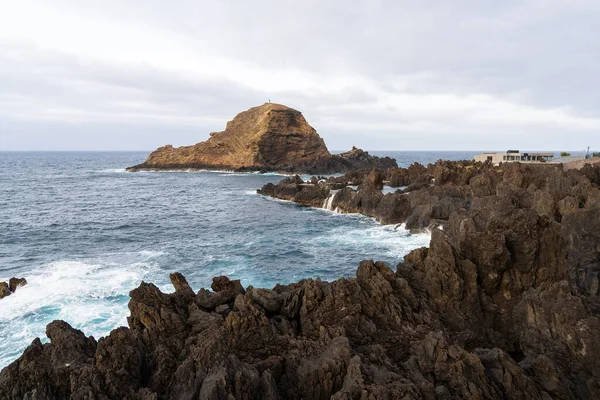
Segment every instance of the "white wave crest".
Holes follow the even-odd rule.
[[[62,319],[89,335],[97,337],[106,335],[117,326],[126,325],[126,318],[129,314],[127,306],[129,291],[137,287],[142,280],[160,281],[166,279],[158,274],[159,268],[152,259],[164,253],[156,251],[144,251],[137,253],[125,253],[109,255],[102,259],[84,260],[61,260],[38,267],[25,276],[28,283],[13,294],[3,299],[0,308],[0,369],[14,360],[35,337],[45,337],[45,326],[55,319]]]
[[[313,238],[311,242],[323,244],[326,243],[331,246],[342,247],[351,247],[367,254],[372,253],[374,246],[384,250],[384,255],[377,251],[377,256],[388,257],[399,261],[412,250],[429,245],[431,238],[431,233],[427,232],[415,234],[411,233],[402,226],[388,225],[374,225],[370,227],[362,227],[354,229],[349,229],[345,227],[334,228],[326,235]]]

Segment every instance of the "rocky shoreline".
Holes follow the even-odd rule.
[[[358,213],[374,218],[383,224],[397,224],[406,223],[406,228],[415,231],[445,226],[452,212],[469,207],[475,191],[475,195],[487,195],[495,192],[495,184],[501,177],[503,171],[488,164],[469,162],[439,162],[426,167],[416,163],[407,168],[371,169],[354,170],[342,176],[336,177],[314,177],[305,183],[299,176],[284,179],[278,184],[267,184],[256,192],[263,195],[291,201],[303,205],[326,208],[342,213]],[[386,194],[381,193],[384,183],[397,190]],[[477,176],[472,185],[468,181]]]
[[[214,278],[211,290],[194,291],[180,274],[170,275],[176,292],[164,295],[154,284],[144,283],[131,292],[129,327],[118,328],[97,341],[59,320],[47,326],[48,345],[36,339],[20,358],[0,372],[0,399],[390,399],[595,399],[600,391],[600,292],[600,166],[568,171],[549,165],[504,164],[501,168],[477,162],[439,162],[426,167],[416,164],[406,169],[353,171],[345,176],[304,182],[297,177],[285,178],[279,185],[265,185],[259,193],[318,207],[326,206],[344,212],[359,212],[387,223],[406,223],[407,229],[433,229],[430,247],[413,250],[395,269],[381,262],[361,261],[354,278],[325,282],[313,278],[271,289],[245,288],[225,277]],[[385,195],[379,191],[384,184],[407,187]]]

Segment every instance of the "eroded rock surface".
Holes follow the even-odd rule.
[[[354,148],[349,152],[338,155],[331,155],[322,138],[307,122],[301,112],[280,104],[266,103],[264,105],[252,108],[239,114],[232,120],[228,122],[225,131],[211,133],[209,139],[191,146],[175,147],[168,145],[161,147],[153,152],[144,163],[128,168],[127,171],[153,170],[208,169],[250,171],[269,171],[320,174],[341,173],[354,168],[389,168],[397,166],[396,161],[388,157],[381,158],[372,156],[362,150]]]

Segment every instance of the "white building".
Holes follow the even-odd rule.
[[[489,161],[496,165],[498,165],[503,162],[513,162],[534,163],[551,161],[554,157],[554,153],[533,153],[521,152],[517,150],[509,150],[504,153],[492,152],[480,154],[475,156],[473,160],[482,162]]]

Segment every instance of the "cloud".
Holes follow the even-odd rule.
[[[411,1],[301,2],[283,1],[232,2],[179,1],[175,3],[140,1],[81,2],[28,0],[12,2],[0,0],[4,12],[0,14],[0,149],[150,149],[166,143],[181,145],[204,140],[212,130],[221,130],[236,113],[270,99],[300,109],[333,149],[345,149],[354,144],[373,149],[499,149],[528,146],[532,149],[572,149],[594,144],[600,127],[600,86],[598,77],[600,5],[596,1],[576,0],[569,3],[556,0],[423,2]]]

